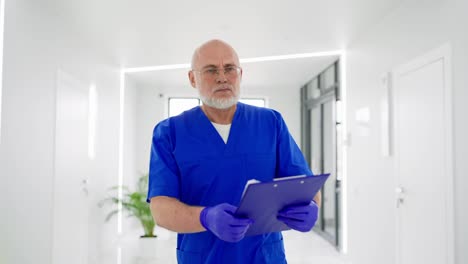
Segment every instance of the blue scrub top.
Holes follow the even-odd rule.
[[[229,203],[238,207],[245,184],[249,180],[270,181],[274,178],[300,174],[313,175],[299,148],[291,136],[281,115],[274,110],[238,103],[233,119],[227,143],[226,144],[199,106],[177,116],[161,121],[154,129],[152,143],[150,163],[148,200],[155,196],[167,196],[177,198],[182,202],[194,206],[212,206],[222,203]],[[189,234],[178,234],[177,247],[177,263],[204,264],[215,263],[286,263],[281,232],[247,237],[236,243],[222,241],[209,231]]]

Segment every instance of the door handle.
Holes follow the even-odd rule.
[[[399,208],[402,203],[403,205],[404,199],[404,197],[403,196],[405,192],[405,189],[401,186],[395,188],[396,200],[396,207]]]

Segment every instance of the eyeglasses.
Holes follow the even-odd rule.
[[[223,72],[225,77],[230,78],[234,78],[238,77],[241,71],[240,67],[233,65],[229,65],[231,66],[227,66],[222,69]],[[203,77],[208,78],[215,78],[219,76],[221,69],[214,67],[210,67],[200,71],[196,70],[192,70],[192,71],[201,73]]]

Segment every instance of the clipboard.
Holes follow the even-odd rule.
[[[240,217],[247,217],[254,220],[254,222],[247,231],[245,235],[249,236],[292,229],[277,219],[277,213],[287,205],[300,204],[309,204],[315,195],[322,187],[330,174],[321,174],[319,175],[309,176],[303,175],[278,178],[270,182],[259,182],[251,184],[247,183],[242,199],[239,206],[234,215]]]

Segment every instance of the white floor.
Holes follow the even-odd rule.
[[[351,262],[347,262],[345,257],[333,246],[327,241],[314,232],[304,233],[293,231],[287,231],[283,233],[286,255],[288,264],[351,264]]]
[[[304,233],[293,231],[287,231],[283,233],[285,243],[285,247],[288,264],[352,264],[346,261],[344,257],[328,242],[314,232]],[[123,256],[121,264],[145,264],[154,263],[177,264],[175,257],[176,234],[163,229],[157,228],[156,233],[158,236],[156,245],[151,241],[146,245],[140,241],[136,243],[138,248],[132,248],[138,252],[142,252],[137,256]],[[155,252],[151,255],[140,254],[143,252]],[[155,245],[157,249],[154,250]]]

